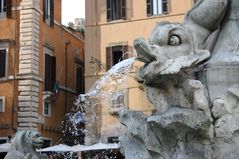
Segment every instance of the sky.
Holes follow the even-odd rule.
[[[62,24],[66,25],[70,22],[74,22],[75,18],[85,18],[85,0],[62,0]]]

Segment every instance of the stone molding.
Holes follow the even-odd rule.
[[[38,98],[39,88],[39,82],[41,82],[38,77],[39,77],[39,50],[40,18],[40,0],[22,0],[19,8],[20,10],[20,44],[19,65],[19,69],[18,80],[19,78],[18,87],[19,92],[18,101],[18,105],[19,109],[18,114],[18,121],[19,125],[18,128],[19,130],[27,128],[37,129],[39,121],[38,116],[39,116],[38,112],[39,96]]]

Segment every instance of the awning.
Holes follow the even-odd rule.
[[[120,145],[116,143],[112,144],[98,143],[93,145],[88,146],[82,145],[76,145],[72,147],[72,151],[75,152],[87,151],[96,150],[112,149],[117,149],[121,146]]]
[[[58,144],[60,145],[56,145],[49,147],[37,150],[39,152],[63,152],[72,151],[70,146],[69,146],[62,144]]]
[[[3,143],[5,144],[0,144],[0,152],[8,152],[9,148],[10,150],[10,145],[12,144],[8,143]]]
[[[96,143],[98,144],[90,145],[91,146],[81,145],[69,146],[61,144],[57,145],[42,149],[36,150],[39,152],[76,152],[87,151],[96,150],[113,149],[117,149],[121,146],[119,144],[115,143],[116,144],[112,144]]]

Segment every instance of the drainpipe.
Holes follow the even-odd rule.
[[[18,131],[17,130],[14,126],[14,122],[15,106],[15,101],[16,97],[15,99],[16,85],[16,50],[17,52],[16,48],[16,44],[17,36],[16,32],[17,26],[17,0],[15,0],[15,10],[14,25],[14,39],[13,43],[14,47],[13,60],[13,92],[12,107],[12,120],[11,127],[14,132]]]
[[[66,88],[65,93],[65,109],[64,110],[66,115],[67,107],[67,86],[68,88],[67,81],[68,83],[67,79],[68,71],[67,72],[68,68],[68,56],[67,58],[68,52],[68,46],[70,43],[70,41],[66,41],[65,44],[65,90]]]

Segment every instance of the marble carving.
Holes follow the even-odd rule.
[[[236,159],[239,155],[239,65],[239,27],[239,0],[198,0],[194,6],[186,15],[183,23],[160,22],[154,28],[148,40],[141,38],[135,39],[134,46],[137,53],[137,59],[145,64],[137,73],[137,77],[138,81],[144,83],[149,100],[155,107],[156,112],[150,116],[146,116],[142,112],[130,110],[124,110],[119,113],[121,123],[125,125],[128,129],[128,133],[121,137],[122,151],[127,158],[148,159]]]
[[[39,132],[32,130],[23,130],[17,132],[11,142],[11,148],[9,152],[7,154],[4,159],[42,159],[47,157],[44,157],[40,156],[40,154],[36,152],[36,149],[40,149],[41,148],[43,144],[43,140]]]

